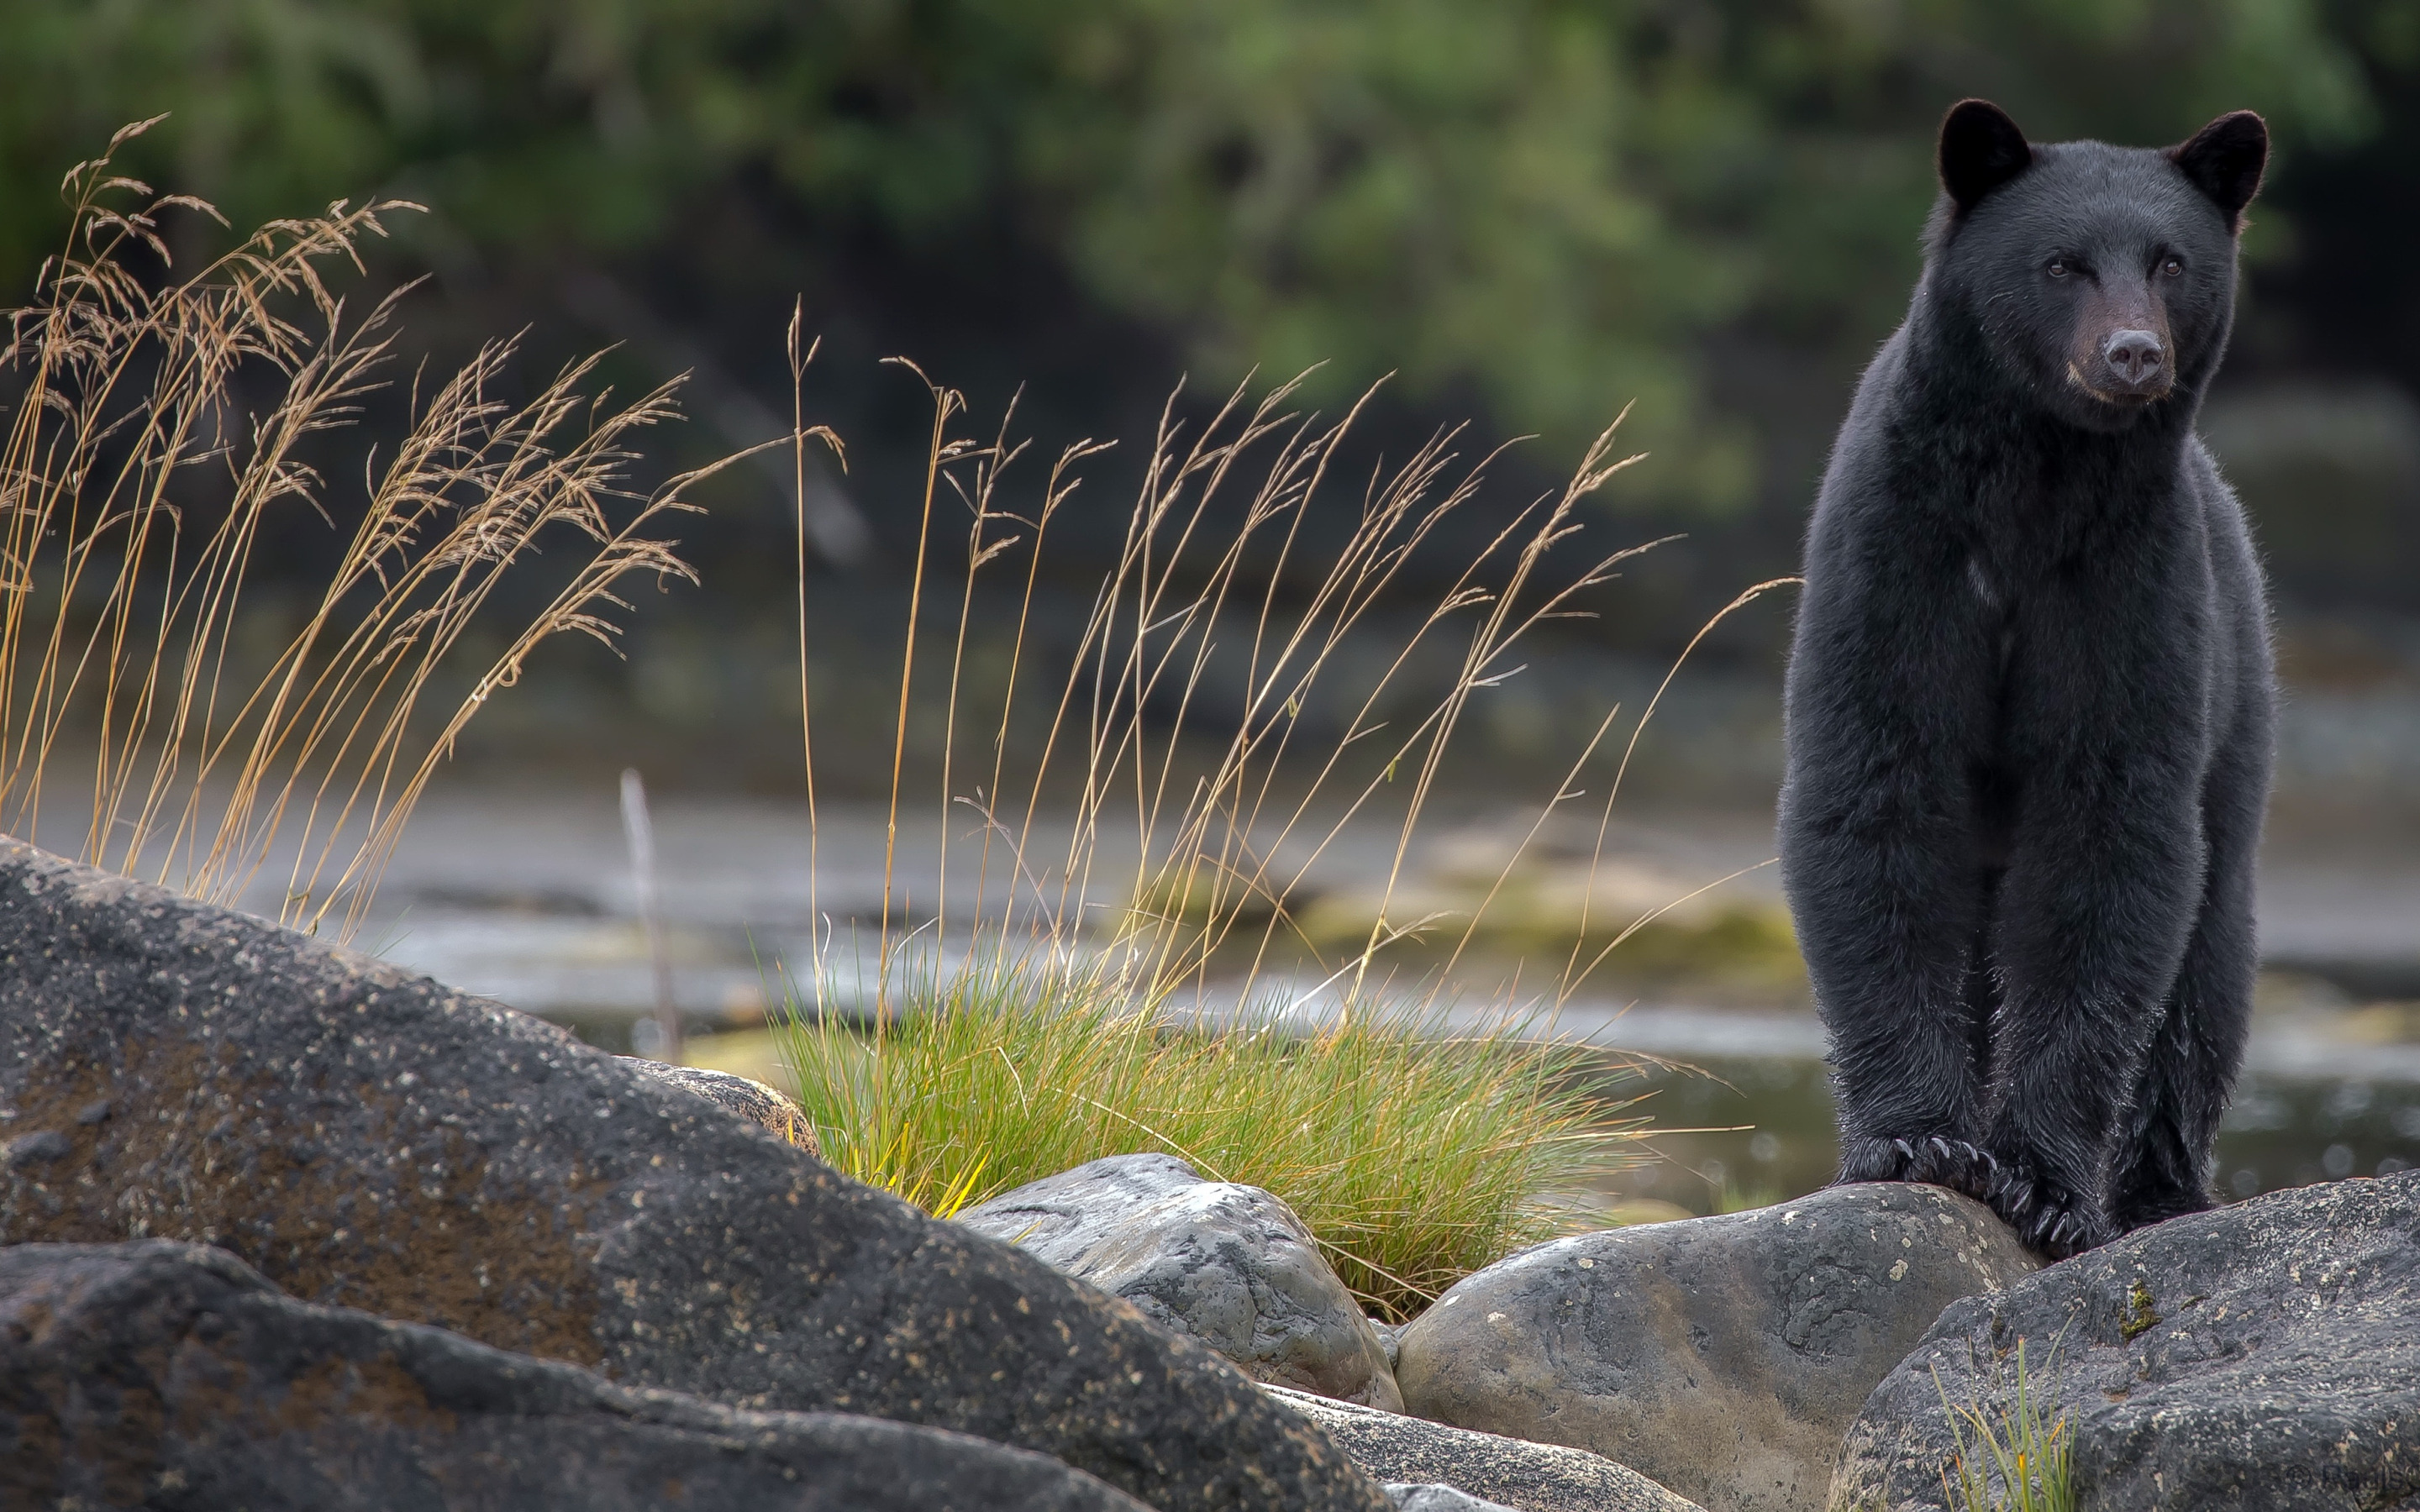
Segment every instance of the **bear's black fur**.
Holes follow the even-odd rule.
[[[1807,543],[1805,591],[1789,672],[1780,836],[1786,886],[1830,1042],[1841,1114],[1841,1180],[1912,1180],[1951,1185],[1989,1202],[2039,1251],[2064,1257],[2141,1225],[2208,1207],[2209,1151],[2244,1048],[2254,969],[2253,866],[2269,779],[2273,690],[2264,591],[2241,511],[2194,428],[2230,331],[2240,221],[2266,163],[2266,127],[2250,112],[2221,117],[2180,148],[2129,150],[2088,141],[2034,147],[1997,107],[1970,100],[1945,119],[1926,266],[1905,322],[1865,374],[1823,479]]]

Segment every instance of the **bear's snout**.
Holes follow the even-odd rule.
[[[2173,393],[2177,362],[2164,312],[2155,298],[2141,298],[2142,291],[2117,290],[2089,301],[2078,314],[2067,364],[2067,378],[2077,389],[2096,402],[2103,414],[2123,422]]]
[[[2102,344],[2102,357],[2108,379],[2123,393],[2153,399],[2165,394],[2172,381],[2164,341],[2154,332],[2128,328],[2111,333]]]

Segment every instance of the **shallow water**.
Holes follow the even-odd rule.
[[[2266,979],[2245,1079],[2221,1134],[2219,1184],[2234,1196],[2420,1164],[2420,850],[2383,834],[2362,845],[2304,849],[2275,842],[2262,863],[2260,912]],[[392,862],[374,917],[353,943],[453,984],[573,1026],[595,1043],[626,1052],[651,1005],[653,981],[611,785],[572,780],[440,789],[418,811]],[[1631,1109],[1668,1132],[1652,1137],[1650,1163],[1608,1183],[1606,1196],[1697,1213],[1800,1195],[1829,1179],[1835,1155],[1821,1027],[1803,1001],[1714,1001],[1679,981],[1574,1001],[1553,1019],[1556,1033],[1699,1067],[1629,1082],[1620,1095],[1652,1093]],[[656,826],[666,928],[679,1003],[694,1031],[755,1025],[781,1003],[783,964],[809,957],[813,939],[862,957],[879,941],[887,856],[884,814],[870,806],[826,802],[819,832],[810,835],[802,805],[767,799],[671,795],[657,804]],[[1670,811],[1625,818],[1612,837],[1619,856],[1679,893],[1739,872],[1712,897],[1777,906],[1769,813]],[[939,825],[904,816],[892,894],[894,940],[903,916],[967,915],[976,899],[1009,897],[1013,868],[964,834],[942,863]],[[1311,881],[1341,894],[1387,875],[1395,859],[1391,834],[1347,829],[1321,856]],[[1431,850],[1440,855],[1487,840],[1521,811],[1446,825]],[[1496,982],[1456,982],[1464,1002],[1493,1001]],[[1309,1024],[1327,1006],[1310,990],[1295,1004]],[[255,908],[273,914],[278,891],[267,882]],[[1045,848],[1063,848],[1066,838],[1045,818]]]
[[[1705,1132],[1657,1134],[1645,1138],[1646,1163],[1606,1182],[1605,1195],[1616,1202],[1668,1204],[1696,1214],[1760,1205],[1805,1194],[1830,1180],[1837,1157],[1832,1095],[1825,1068],[1811,1057],[1700,1057],[1693,1070],[1657,1070],[1612,1084],[1611,1095],[1635,1098],[1628,1112],[1648,1117],[1660,1128]],[[2312,1076],[2254,1071],[2241,1083],[2218,1139],[2216,1170],[2219,1191],[2237,1198],[2327,1180],[2381,1175],[2420,1165],[2420,1080],[2335,1075]]]
[[[2219,1184],[2236,1196],[2420,1163],[2420,859],[2383,841],[2367,848],[2304,851],[2278,844],[2264,860],[2260,918],[2265,953],[2281,970],[2265,977],[2247,1072],[2221,1136]],[[416,817],[387,877],[380,916],[359,942],[450,982],[570,1024],[597,1043],[628,1051],[653,993],[643,932],[631,916],[628,871],[610,792],[520,789],[439,794]],[[1609,1183],[1606,1196],[1697,1213],[1804,1194],[1830,1178],[1836,1154],[1820,1025],[1802,1002],[1708,1006],[1683,983],[1636,999],[1611,994],[1569,1004],[1551,1026],[1559,1034],[1700,1067],[1702,1073],[1659,1072],[1626,1089],[1650,1094],[1631,1110],[1665,1130],[1723,1129],[1654,1135],[1651,1163]],[[862,956],[877,942],[885,854],[882,814],[866,807],[827,803],[819,836],[811,840],[800,806],[766,800],[675,795],[658,804],[658,847],[678,999],[694,1029],[753,1025],[781,1001],[781,964],[809,955],[810,919],[824,918],[827,948]],[[1616,834],[1622,855],[1684,891],[1770,856],[1769,815],[1675,812],[1639,816]],[[905,824],[892,893],[906,907],[947,893],[955,915],[1008,874],[962,837],[946,870],[935,860],[939,828]],[[1391,837],[1350,833],[1321,858],[1321,885],[1346,889],[1392,865]],[[1776,903],[1778,882],[1769,866],[1726,883],[1719,895]],[[1312,1022],[1326,1007],[1314,991],[1295,1005]],[[1489,1002],[1493,987],[1475,980],[1462,1001]],[[1485,829],[1444,832],[1447,849]]]

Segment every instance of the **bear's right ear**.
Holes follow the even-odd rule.
[[[2223,210],[2231,232],[2242,229],[2242,212],[2259,188],[2269,152],[2269,134],[2264,119],[2249,110],[2231,113],[2214,119],[2187,142],[2168,151],[2169,158]]]
[[[2017,176],[2032,162],[2032,150],[2013,119],[1997,106],[1980,99],[1968,99],[1952,107],[1944,119],[1939,135],[1937,161],[1940,180],[1962,214],[1972,209],[1987,193]]]

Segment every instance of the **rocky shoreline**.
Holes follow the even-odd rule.
[[[1299,1223],[1271,1193],[1208,1180],[1167,1155],[1117,1156],[1002,1196],[946,1224],[823,1166],[778,1094],[739,1079],[675,1075],[592,1049],[535,1020],[339,949],[0,840],[0,1504],[14,1507],[808,1507],[1627,1509],[1947,1508],[1952,1403],[2004,1412],[2020,1339],[2070,1442],[2078,1507],[2398,1507],[2420,1491],[2420,1172],[2308,1187],[2166,1224],[2044,1269],[1984,1210],[1936,1188],[1838,1188],[1767,1210],[1558,1240],[1472,1274],[1400,1332],[1367,1320]]]

